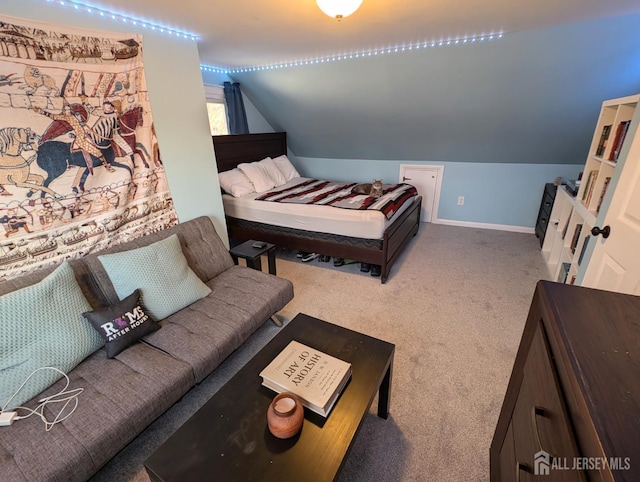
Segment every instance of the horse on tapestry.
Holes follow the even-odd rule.
[[[30,172],[30,165],[35,159],[35,148],[37,147],[38,137],[36,133],[27,128],[6,127],[0,129],[0,194],[5,195],[12,195],[6,189],[7,184],[30,189],[26,196],[31,196],[35,190],[40,190],[43,197],[45,193],[55,196],[54,192],[48,188],[48,184],[44,185],[44,177]],[[34,155],[27,159],[21,154],[25,151],[34,151]]]
[[[39,142],[37,164],[47,173],[47,177],[44,181],[44,186],[48,186],[71,166],[76,166],[80,168],[73,182],[72,193],[84,192],[85,183],[89,174],[93,174],[94,166],[101,167],[105,165],[110,172],[116,167],[126,169],[133,175],[133,169],[129,165],[115,161],[116,154],[112,145],[119,124],[114,118],[106,116],[100,118],[90,129],[82,131],[80,135],[86,136],[85,141],[90,140],[89,147],[94,146],[103,159],[96,157],[96,150],[83,150],[82,143],[78,146],[73,142],[64,142],[56,139],[61,135],[73,130],[73,126],[65,119],[48,114],[40,109],[41,113],[55,119],[45,131]],[[80,104],[71,104],[66,107],[82,122],[81,126],[87,121],[88,115],[86,107]],[[76,131],[71,135],[79,135]]]
[[[72,189],[73,193],[84,192],[84,186],[90,171],[83,154],[80,150],[71,150],[71,143],[51,140],[45,142],[38,147],[37,165],[47,172],[47,176],[43,183],[46,188],[56,179],[64,173],[69,166],[76,166],[81,169],[79,177],[77,176]],[[115,168],[122,168],[128,170],[131,175],[133,171],[126,163],[115,162],[116,156],[108,138],[95,145],[102,151],[103,155],[109,164]],[[91,154],[95,168],[102,168],[101,161]]]
[[[143,143],[137,142],[136,135],[136,128],[143,126],[143,117],[144,111],[141,106],[135,106],[122,113],[119,117],[120,133],[121,137],[125,140],[132,150],[134,154],[138,154],[142,161],[145,168],[150,168],[147,159],[152,159]],[[120,147],[113,141],[112,145],[119,155],[124,155]],[[160,166],[159,156],[154,156],[153,160],[156,167]]]

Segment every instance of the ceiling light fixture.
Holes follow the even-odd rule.
[[[327,15],[340,21],[341,19],[354,13],[359,8],[362,3],[362,0],[316,0],[318,7]]]

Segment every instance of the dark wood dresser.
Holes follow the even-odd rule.
[[[490,450],[491,481],[640,481],[640,297],[544,281],[540,281],[536,288]]]
[[[547,228],[549,223],[551,211],[553,206],[557,190],[557,187],[552,183],[546,183],[545,186],[541,202],[535,228],[535,234],[539,239],[541,247],[542,247]]]

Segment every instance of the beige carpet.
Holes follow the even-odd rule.
[[[278,254],[278,275],[294,281],[295,299],[280,313],[289,319],[301,312],[389,341],[396,345],[390,416],[386,421],[375,416],[376,400],[364,422],[340,475],[340,481],[485,481],[489,479],[489,447],[536,282],[548,277],[538,241],[533,235],[469,228],[423,224],[420,231],[393,269],[386,284],[360,271],[358,264],[338,267],[315,260],[305,264],[295,258],[295,253],[282,250]],[[270,338],[278,331],[268,323],[248,343],[217,370],[214,379],[208,379],[156,422],[96,476],[94,480],[149,480],[141,467],[145,458]]]

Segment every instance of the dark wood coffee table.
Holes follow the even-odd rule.
[[[288,480],[331,481],[337,475],[374,398],[378,393],[378,415],[384,419],[388,416],[395,345],[300,313],[289,323],[252,359],[146,461],[145,468],[153,481],[251,480]],[[299,434],[290,439],[282,440],[275,438],[267,428],[266,411],[275,393],[261,385],[260,372],[292,339],[352,363],[352,377],[328,417],[324,418],[306,409],[303,427]]]

